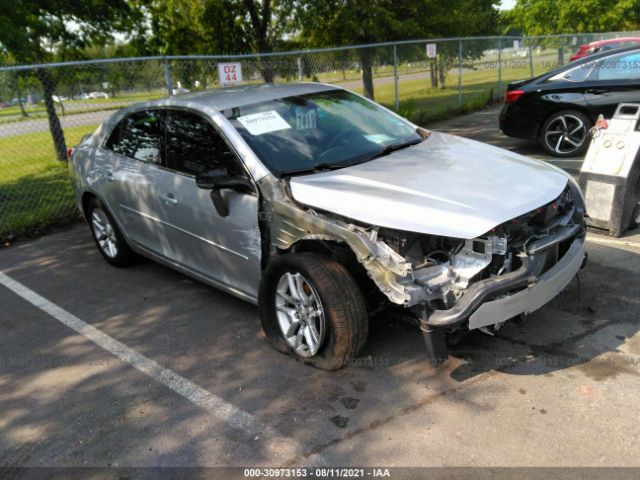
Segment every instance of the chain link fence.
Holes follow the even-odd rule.
[[[501,98],[508,82],[538,75],[567,62],[580,46],[595,40],[634,36],[635,32],[615,33],[526,37],[484,37],[424,40],[257,55],[163,57],[95,60],[41,65],[0,67],[0,239],[3,243],[48,227],[78,218],[66,167],[67,149],[78,143],[84,134],[90,133],[116,110],[135,102],[219,87],[218,68],[219,62],[237,62],[241,64],[243,83],[314,81],[334,84],[368,96],[415,122],[421,124],[455,113],[476,109]]]

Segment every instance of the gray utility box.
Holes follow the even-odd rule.
[[[579,183],[584,193],[586,202],[587,224],[592,227],[608,230],[609,234],[619,238],[635,221],[638,214],[640,163],[638,151],[640,147],[640,104],[620,104],[617,109],[607,128],[596,128],[592,137],[590,146],[581,169]]]

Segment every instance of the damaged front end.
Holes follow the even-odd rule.
[[[574,182],[570,181],[562,194],[550,203],[495,227],[485,235],[474,239],[419,239],[420,245],[428,244],[430,248],[422,251],[427,253],[422,264],[413,269],[413,281],[403,280],[412,294],[412,305],[420,324],[427,348],[433,361],[438,363],[447,357],[442,334],[443,330],[465,325],[470,329],[480,329],[490,334],[489,327],[497,330],[505,321],[522,314],[529,314],[547,303],[566,287],[586,261],[585,242],[584,202],[581,194]],[[416,247],[410,247],[407,252],[414,251],[412,265],[421,258]]]
[[[503,321],[538,309],[565,288],[583,264],[586,256],[584,249],[584,200],[575,182],[569,180],[565,189],[555,200],[530,212],[496,226],[479,238],[463,239],[400,231],[363,224],[328,213],[319,212],[296,203],[288,192],[286,182],[267,179],[260,185],[263,196],[263,216],[269,228],[263,228],[263,244],[270,247],[264,258],[288,249],[302,240],[332,241],[346,244],[372,280],[390,303],[410,308],[418,319],[433,361],[439,361],[446,354],[440,337],[443,329],[467,325],[469,329],[485,328],[492,325],[499,327]]]

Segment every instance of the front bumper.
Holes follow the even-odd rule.
[[[585,250],[585,238],[582,234],[575,237],[568,249],[559,261],[548,270],[538,275],[546,260],[545,251],[529,256],[526,263],[516,271],[500,276],[477,282],[469,288],[453,308],[446,310],[437,310],[430,315],[426,323],[432,327],[450,326],[469,319],[469,329],[475,329],[498,323],[534,311],[549,302],[567,286],[584,263],[586,255]],[[510,294],[508,293],[523,286],[523,290]]]

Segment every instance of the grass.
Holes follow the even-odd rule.
[[[0,239],[4,240],[21,236],[78,217],[74,202],[74,195],[69,178],[66,163],[55,160],[53,145],[49,131],[40,132],[0,138]],[[65,130],[67,145],[76,145],[84,134],[92,132],[96,125],[70,128]]]

